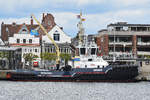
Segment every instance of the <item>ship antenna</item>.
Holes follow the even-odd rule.
[[[83,43],[84,28],[82,22],[86,20],[83,18],[82,17],[82,11],[80,11],[80,15],[77,15],[78,19],[80,19],[80,20],[77,25],[77,26],[79,30],[78,34],[79,42],[79,43]]]

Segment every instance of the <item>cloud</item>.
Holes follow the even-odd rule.
[[[105,2],[107,0],[57,0],[53,1],[55,5],[56,2],[57,3],[63,3],[72,4],[78,6],[85,6],[95,4],[100,4]]]
[[[86,20],[83,24],[85,28],[87,34],[96,34],[100,29],[107,28],[107,25],[111,23],[114,23],[120,21],[125,21],[132,24],[132,23],[134,24],[139,23],[137,24],[143,23],[147,24],[150,23],[148,16],[150,16],[148,8],[147,10],[141,9],[137,9],[135,10],[122,10],[106,12],[102,13],[90,14],[83,15],[83,16]],[[66,12],[48,12],[51,13],[54,15],[56,23],[60,26],[64,28],[64,32],[67,34],[68,34],[73,37],[76,36],[77,31],[78,33],[77,25],[78,21],[79,21],[76,16],[77,15],[80,13]],[[28,17],[18,18],[0,19],[0,24],[3,20],[5,24],[14,22],[19,23],[21,24],[25,22],[26,23],[30,23],[30,16],[27,18]],[[37,13],[35,14],[38,20],[41,21],[42,15],[41,13]],[[35,21],[34,22],[35,24]]]
[[[150,16],[149,12],[148,14],[149,10],[142,10],[138,9],[140,10],[124,10],[112,11],[103,13],[99,14],[101,13],[93,14],[88,14],[86,17],[87,21],[86,19],[86,24],[85,24],[87,29],[88,29],[89,32],[93,32],[95,33],[99,30],[103,28],[107,28],[107,25],[111,23],[122,22],[122,21],[125,22],[123,21],[130,23],[136,24],[136,23],[140,24],[138,23],[143,23],[147,24],[150,23],[150,21],[145,20],[144,22],[144,19],[149,19],[148,16]]]
[[[4,15],[8,15],[17,14],[17,15],[29,12],[40,12],[46,10],[46,11],[50,10],[51,11],[55,11],[57,9],[61,10],[65,8],[69,10],[70,9],[77,9],[77,10],[85,8],[87,6],[91,5],[95,6],[93,5],[98,5],[103,3],[107,1],[105,0],[0,0],[0,11],[2,16],[2,14]]]
[[[112,0],[112,3],[113,1],[116,5],[117,3],[117,6],[135,6],[136,5],[141,6],[145,7],[144,6],[149,4],[150,2],[149,0]]]
[[[134,6],[145,7],[146,4],[147,6],[150,2],[149,0],[31,0],[33,1],[29,0],[0,0],[0,9],[1,13],[7,14],[9,13],[13,14],[11,13],[18,13],[15,11],[23,12],[36,11],[34,10],[39,11],[37,10],[43,11],[43,9],[47,9],[48,8],[50,10],[56,10],[56,8],[60,8],[61,9],[65,8],[70,9],[82,9],[82,8],[86,9],[87,6],[99,7],[99,8],[104,5],[109,6],[107,7],[116,6],[120,8],[128,6]]]

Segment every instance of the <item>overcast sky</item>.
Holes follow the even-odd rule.
[[[15,22],[21,24],[25,22],[26,23],[30,23],[30,15],[33,13],[40,21],[43,13],[50,13],[54,15],[56,23],[60,26],[64,27],[64,31],[69,35],[73,37],[74,36],[76,35],[77,31],[78,31],[76,25],[77,27],[78,20],[76,16],[80,13],[80,9],[82,10],[83,14],[83,15],[86,20],[84,23],[85,28],[87,34],[96,34],[98,30],[102,29],[107,27],[108,24],[113,23],[120,21],[125,21],[132,24],[150,24],[150,0],[0,0],[0,24],[3,20],[5,24]]]

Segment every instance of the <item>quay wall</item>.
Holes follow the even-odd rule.
[[[145,64],[145,62],[142,62],[142,66],[140,67],[139,68],[139,74],[136,78],[137,80],[150,81],[150,64]]]

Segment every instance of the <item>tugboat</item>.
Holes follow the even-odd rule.
[[[136,64],[128,65],[111,65],[100,56],[97,56],[98,51],[99,51],[98,47],[94,41],[89,43],[88,44],[87,37],[84,33],[84,27],[83,29],[81,14],[80,15],[80,20],[78,24],[79,31],[78,35],[79,41],[75,47],[78,53],[78,56],[75,56],[72,60],[74,61],[64,67],[59,67],[59,64],[57,64],[57,68],[54,70],[36,71],[32,71],[18,70],[11,72],[7,73],[8,77],[9,80],[16,81],[60,81],[69,81],[73,82],[75,81],[79,82],[82,81],[106,82],[121,82],[136,81],[135,78],[138,74],[138,67],[140,67]]]

